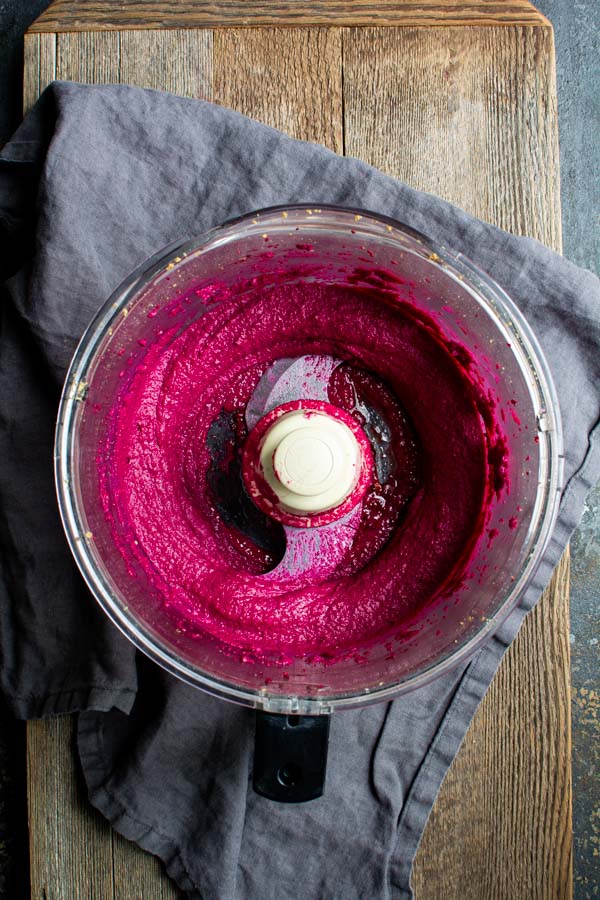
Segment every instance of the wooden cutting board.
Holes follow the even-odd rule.
[[[27,109],[54,78],[94,83],[125,82],[213,100],[302,138],[360,158],[420,189],[431,191],[512,232],[534,237],[557,250],[561,248],[557,122],[553,33],[550,23],[525,0],[478,0],[407,3],[330,0],[319,2],[224,0],[220,2],[103,2],[57,0],[32,26],[25,38],[24,104]],[[566,553],[540,603],[527,620],[506,657],[444,782],[417,856],[412,881],[418,900],[520,900],[572,897],[568,586],[569,560]],[[179,896],[156,860],[119,836],[89,807],[75,760],[73,716],[28,725],[28,780],[32,898],[154,900]]]

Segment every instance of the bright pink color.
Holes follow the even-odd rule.
[[[103,507],[111,522],[114,539],[132,572],[145,579],[178,628],[188,633],[206,631],[254,659],[272,649],[294,657],[318,654],[323,660],[396,631],[403,619],[437,594],[456,589],[483,531],[490,502],[506,487],[506,444],[498,428],[493,403],[472,357],[463,346],[445,338],[435,320],[404,298],[400,284],[396,301],[377,287],[299,283],[225,295],[186,328],[162,332],[140,352],[138,364],[129,368],[111,413],[109,437],[98,453]],[[207,474],[211,461],[206,438],[212,424],[225,411],[245,438],[244,409],[259,379],[275,359],[322,353],[350,361],[353,374],[335,371],[329,400],[353,414],[353,391],[364,369],[364,390],[397,421],[393,438],[397,463],[392,488],[374,483],[363,499],[362,518],[349,554],[334,574],[296,581],[267,574],[278,561],[221,519],[207,487]]]

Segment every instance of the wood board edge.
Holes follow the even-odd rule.
[[[264,0],[256,4],[249,4],[243,0],[223,0],[218,5],[202,0],[185,0],[177,4],[163,2],[159,0],[130,4],[118,2],[91,2],[84,0],[55,0],[29,27],[28,33],[138,29],[256,27],[305,27],[322,26],[355,27],[384,26],[497,26],[502,25],[552,27],[548,19],[528,0],[514,0],[492,3],[487,0],[422,0],[418,2],[393,2],[389,0],[356,0],[352,3],[341,0],[323,0],[319,3],[289,0]]]

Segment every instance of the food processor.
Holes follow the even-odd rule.
[[[275,800],[297,803],[320,796],[324,786],[329,717],[335,711],[390,699],[440,677],[468,658],[494,633],[524,592],[546,547],[558,510],[562,477],[562,442],[559,409],[547,364],[527,322],[504,291],[465,257],[436,244],[408,226],[375,212],[326,206],[293,205],[257,211],[214,228],[195,240],[175,243],[148,260],[121,285],[98,312],[79,343],[67,376],[57,419],[55,469],[60,510],[69,544],[87,585],[108,616],[134,644],[167,671],[199,689],[257,710],[253,784],[258,793]],[[260,653],[221,632],[190,624],[172,598],[180,585],[163,583],[159,561],[146,559],[141,536],[120,518],[117,500],[123,478],[136,489],[128,455],[120,468],[111,462],[126,430],[119,418],[135,375],[146,371],[157,346],[167,353],[192,329],[216,318],[235,294],[245,310],[274,287],[293,304],[302,303],[299,287],[347,285],[388,316],[407,315],[452,356],[468,390],[466,373],[483,401],[477,414],[488,435],[486,471],[502,472],[501,484],[492,479],[474,539],[464,550],[456,578],[450,577],[419,606],[407,609],[385,627],[332,653],[266,638]],[[328,313],[326,291],[314,317],[314,336],[295,351],[264,357],[250,387],[244,387],[243,334],[235,339],[242,348],[235,372],[243,407],[215,408],[200,443],[208,461],[201,480],[184,486],[193,531],[193,494],[208,504],[227,540],[234,534],[238,555],[257,547],[264,563],[247,562],[249,584],[260,584],[263,592],[291,583],[298,604],[312,585],[361,584],[360,575],[384,556],[392,570],[397,540],[417,492],[419,439],[375,361],[365,374],[342,338],[323,349],[317,338]],[[379,538],[371,534],[364,558],[355,550],[368,504],[385,506],[385,487],[399,467],[403,506],[393,507]],[[217,337],[209,329],[194,364],[201,369]],[[371,340],[371,358],[388,353],[383,330]],[[178,387],[161,398],[160,413],[167,420]],[[389,449],[394,427],[405,429],[396,457]],[[169,517],[163,518],[160,539],[168,553]],[[234,380],[234,367],[224,364],[214,377]],[[364,400],[376,390],[387,399],[379,407]],[[183,458],[192,452],[183,439],[172,453]],[[162,384],[170,383],[171,370],[163,365]],[[204,396],[188,398],[200,410]]]

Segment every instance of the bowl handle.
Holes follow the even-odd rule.
[[[274,801],[292,803],[303,802],[318,798],[323,794],[326,772],[330,719],[330,715],[310,716],[273,714],[258,711],[256,717],[253,786],[255,792]]]

